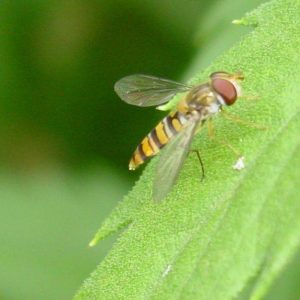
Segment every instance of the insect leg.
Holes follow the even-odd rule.
[[[259,96],[255,95],[242,95],[241,98],[243,100],[259,100],[260,99]]]
[[[200,182],[201,180],[202,182],[205,177],[205,173],[203,161],[202,161],[199,150],[195,149],[193,149],[189,151],[192,152],[196,153],[197,156],[200,164],[201,166],[201,168],[202,174]]]
[[[235,115],[233,115],[230,113],[224,110],[221,110],[221,112],[224,118],[225,118],[236,123],[237,123],[250,127],[262,130],[264,130],[268,129],[267,126],[262,125],[251,121],[244,120]]]
[[[225,140],[221,140],[216,138],[213,124],[212,119],[208,119],[207,124],[208,122],[208,135],[210,139],[229,148],[238,158],[242,157],[242,156],[239,150],[238,150],[234,147],[227,141]]]
[[[209,118],[207,122],[208,131],[208,135],[211,140],[215,139],[215,133],[213,123],[211,118]]]

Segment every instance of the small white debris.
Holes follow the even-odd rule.
[[[163,278],[166,277],[171,270],[172,269],[172,265],[168,265],[165,270],[163,274],[162,275]]]
[[[233,166],[233,169],[239,171],[245,168],[244,159],[243,155],[242,157],[239,158]]]

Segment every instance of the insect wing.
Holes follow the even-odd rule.
[[[191,89],[191,87],[177,82],[161,78],[151,76],[147,75],[136,74],[125,77],[121,79],[116,83],[114,87],[115,91],[122,100],[130,104],[140,106],[148,106],[159,105],[164,103],[168,101],[178,93],[187,91]]]
[[[154,201],[160,201],[166,197],[169,192],[176,181],[181,168],[187,155],[189,151],[192,139],[199,122],[194,120],[190,120],[185,126],[174,138],[162,153],[158,162],[157,170],[155,176],[153,186],[153,197]]]

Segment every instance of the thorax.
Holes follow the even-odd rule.
[[[221,105],[218,100],[216,95],[211,89],[210,84],[204,84],[195,87],[188,93],[184,96],[180,102],[178,103],[177,110],[184,114],[188,114],[192,112],[197,112],[202,115],[202,118],[205,119],[219,112]]]

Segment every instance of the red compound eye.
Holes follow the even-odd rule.
[[[232,82],[229,81],[229,80],[218,78],[216,78],[212,80],[212,86],[215,91],[223,98],[226,105],[233,105],[237,98],[237,92],[235,87]]]

